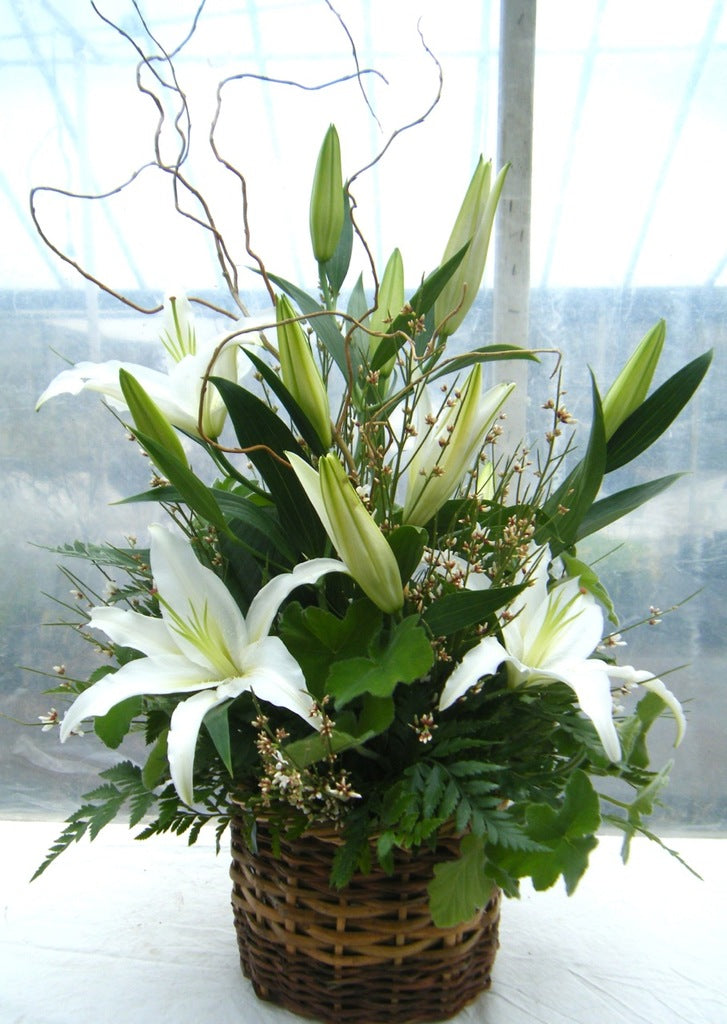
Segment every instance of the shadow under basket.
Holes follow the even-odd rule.
[[[394,874],[388,875],[380,869],[356,877],[341,891],[329,887],[332,860],[341,837],[334,830],[316,829],[290,842],[281,839],[279,857],[273,853],[271,838],[262,822],[258,824],[255,853],[247,847],[241,822],[232,821],[232,902],[243,974],[250,978],[257,996],[301,1015],[332,1024],[400,1024],[447,1020],[489,987],[498,941],[500,892],[494,892],[491,901],[468,922],[449,928],[436,928],[429,915],[427,888],[436,864],[459,855],[457,839],[442,837],[435,848],[397,854]]]

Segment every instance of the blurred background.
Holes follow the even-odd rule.
[[[580,551],[585,559],[608,557],[598,565],[620,612],[625,640],[619,659],[664,675],[687,708],[690,731],[674,756],[671,722],[665,721],[655,743],[659,758],[677,757],[674,778],[658,816],[669,832],[723,830],[727,817],[725,778],[726,484],[727,205],[724,196],[724,155],[727,150],[727,7],[723,1],[560,0],[556,3],[481,0],[350,0],[332,7],[324,0],[207,0],[203,7],[181,0],[27,0],[4,0],[0,11],[0,346],[2,510],[0,544],[0,812],[5,817],[66,817],[103,763],[118,760],[85,736],[60,748],[56,731],[42,732],[37,718],[60,701],[42,694],[62,669],[72,677],[87,672],[95,657],[71,630],[53,624],[70,617],[71,584],[56,566],[83,567],[46,550],[79,539],[125,545],[132,534],[143,547],[153,508],[113,503],[148,486],[149,470],[95,394],[59,397],[34,413],[35,400],[67,361],[121,359],[151,364],[159,360],[160,317],[132,311],[79,274],[44,242],[29,212],[32,187],[39,230],[67,259],[146,309],[156,306],[169,289],[185,289],[232,309],[207,232],[175,211],[171,177],[150,166],[156,143],[164,161],[176,160],[188,112],[191,125],[184,175],[204,194],[239,270],[242,298],[252,312],[268,304],[244,247],[240,184],[212,155],[208,137],[215,114],[217,151],[247,177],[251,243],[269,269],[313,290],[317,274],[308,243],[308,196],[317,149],[330,121],[338,126],[347,176],[369,165],[400,127],[382,159],[356,179],[357,219],[379,265],[400,246],[410,289],[438,262],[478,154],[513,163],[488,274],[460,343],[517,342],[564,352],[566,404],[586,432],[590,415],[589,366],[605,390],[636,343],[663,316],[668,335],[657,383],[708,348],[716,350],[709,378],[681,418],[637,466],[618,473],[617,489],[666,473],[689,470],[669,491]],[[527,399],[528,417],[509,429],[534,441],[547,429],[540,407],[554,392],[552,356],[517,379]],[[189,107],[182,109],[164,56],[169,54]],[[225,319],[209,313],[200,329],[215,334]],[[351,279],[367,268],[364,251],[356,251]],[[166,116],[159,130],[159,110],[145,90],[153,89]],[[193,194],[183,194],[182,208],[197,213]],[[625,629],[652,616],[662,623]],[[141,54],[155,58],[137,73]],[[10,718],[37,724],[22,730]]]

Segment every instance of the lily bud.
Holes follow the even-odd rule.
[[[344,223],[344,208],[340,145],[335,125],[331,124],[324,138],[315,169],[310,204],[310,232],[314,256],[319,263],[326,263],[335,252]]]
[[[292,467],[321,520],[332,543],[354,579],[371,601],[384,612],[393,613],[402,607],[404,598],[400,574],[393,551],[356,492],[336,456],[330,453],[319,460],[319,473],[293,453],[285,452]]]
[[[647,395],[665,340],[665,321],[661,320],[645,335],[611,386],[602,403],[606,440],[610,438],[618,428],[643,402]]]
[[[370,330],[374,332],[386,333],[389,329],[392,322],[402,310],[405,301],[404,286],[404,275],[403,262],[400,250],[396,248],[392,253],[386,265],[379,287],[376,308],[371,315],[369,325]],[[380,344],[382,339],[371,334],[369,338],[369,354],[372,358]],[[381,369],[381,374],[387,376],[392,372],[396,357],[392,357]]]
[[[502,383],[491,388],[481,397],[481,365],[477,364],[470,373],[458,402],[447,406],[435,417],[427,392],[423,392],[417,404],[420,442],[410,462],[403,514],[403,523],[423,527],[457,489],[479,450],[498,412],[515,385]]]
[[[283,323],[279,322],[293,319],[296,315],[287,297],[283,295],[276,299],[277,337],[282,380],[285,386],[309,420],[324,445],[330,447],[332,440],[330,412],[327,392],[303,329],[298,322]]]
[[[468,248],[460,264],[438,297],[435,304],[435,316],[437,324],[442,324],[441,331],[444,338],[454,334],[461,324],[475,299],[483,276],[494,218],[509,165],[504,166],[491,186],[492,161],[486,162],[480,157],[442,257],[442,265],[469,243]]]

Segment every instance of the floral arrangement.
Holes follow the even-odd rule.
[[[443,925],[468,918],[496,884],[513,897],[526,876],[541,890],[562,876],[570,893],[584,872],[603,821],[624,831],[624,860],[633,834],[650,834],[646,822],[669,771],[650,767],[646,735],[662,712],[672,716],[678,744],[686,725],[679,699],[650,670],[616,663],[618,621],[604,582],[575,552],[578,543],[664,490],[672,476],[598,497],[604,478],[642,454],[670,425],[699,385],[711,357],[701,356],[651,391],[665,336],[663,321],[650,330],[606,390],[593,381],[593,415],[588,437],[580,447],[558,383],[547,405],[540,450],[502,450],[502,416],[521,398],[510,383],[483,388],[488,363],[517,359],[537,361],[538,353],[497,343],[464,351],[453,341],[478,292],[505,175],[480,159],[437,267],[408,295],[400,251],[394,250],[381,274],[371,261],[372,288],[345,287],[356,228],[336,130],[331,125],[320,149],[310,196],[310,236],[321,290],[317,297],[259,266],[273,305],[267,314],[237,319],[224,335],[205,340],[186,297],[168,296],[160,335],[168,370],[116,362],[79,364],[58,375],[38,401],[90,389],[103,394],[155,468],[152,489],[127,500],[157,503],[167,522],[151,526],[149,548],[76,544],[62,550],[126,580],[103,599],[75,573],[77,628],[106,658],[88,680],[66,678],[51,692],[74,698],[62,716],[54,709],[42,721],[65,741],[88,728],[114,749],[130,731],[142,731],[149,750],[144,764],[121,761],[72,815],[39,871],[86,832],[93,837],[127,805],[142,839],[169,830],[195,838],[206,821],[216,822],[219,839],[232,814],[243,817],[252,837],[259,817],[287,836],[326,822],[341,830],[331,883],[340,887],[375,859],[388,869],[396,851],[433,843],[441,831],[461,836],[460,859],[440,866],[430,887],[432,917]],[[622,784],[619,797],[601,784],[611,777]]]

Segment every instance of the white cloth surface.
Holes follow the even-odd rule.
[[[190,849],[183,837],[165,836],[138,843],[124,825],[107,826],[95,842],[75,845],[31,885],[27,881],[62,827],[57,823],[0,821],[0,1022],[7,1024],[291,1024],[300,1018],[256,999],[248,981],[241,975],[229,901],[228,852],[215,856],[212,830]],[[697,880],[672,858],[646,840],[635,841],[629,866],[621,867],[618,838],[604,837],[591,859],[591,868],[570,900],[560,885],[542,894],[526,890],[521,901],[505,901],[492,989],[454,1018],[456,1024],[727,1024],[726,840],[693,838],[669,841],[705,879]]]

